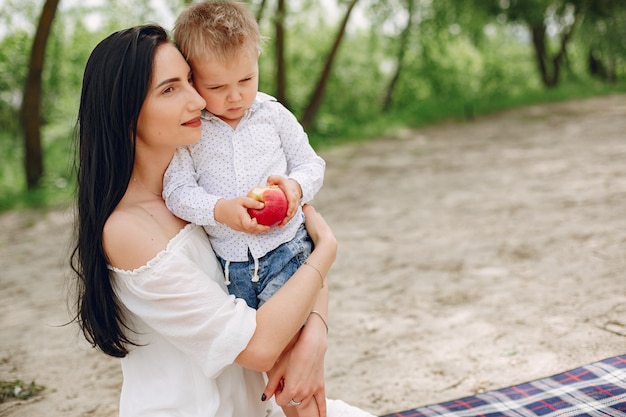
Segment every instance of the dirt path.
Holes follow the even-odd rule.
[[[626,352],[626,293],[624,289],[626,227],[626,95],[616,96],[526,108],[467,122],[398,133],[395,139],[341,147],[322,153],[328,164],[326,183],[315,203],[333,226],[340,242],[340,255],[331,275],[331,319],[330,348],[327,358],[327,393],[379,414],[411,408],[530,380]],[[45,213],[4,213],[0,221],[0,380],[22,379],[46,385],[44,393],[28,401],[0,403],[0,416],[115,416],[121,380],[117,362],[89,349],[73,326],[57,327],[68,320],[64,295],[71,221],[68,212],[53,211]]]

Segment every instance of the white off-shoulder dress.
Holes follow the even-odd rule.
[[[282,410],[272,401],[261,402],[260,398],[265,386],[264,374],[238,366],[233,361],[247,345],[254,332],[256,324],[255,310],[248,307],[244,301],[228,294],[224,282],[223,275],[205,232],[201,227],[189,223],[171,240],[166,248],[144,266],[132,271],[111,267],[115,291],[124,307],[128,325],[132,330],[131,339],[138,344],[122,359],[123,383],[120,401],[120,417],[249,417],[282,416]],[[363,411],[339,401],[328,400],[329,417],[372,416]]]

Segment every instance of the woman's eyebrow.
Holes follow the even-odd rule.
[[[172,82],[176,82],[180,81],[180,78],[178,77],[173,77],[175,78],[170,78],[162,81],[154,88],[158,88],[164,85]]]

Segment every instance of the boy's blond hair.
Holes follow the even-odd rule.
[[[190,5],[182,12],[177,19],[174,26],[174,40],[181,52],[191,64],[200,62],[208,58],[217,59],[224,63],[243,52],[247,52],[259,55],[262,40],[256,19],[244,3],[227,0],[210,0]]]

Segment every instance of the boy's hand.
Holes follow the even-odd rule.
[[[251,198],[245,197],[237,197],[232,199],[220,199],[216,204],[214,210],[214,216],[216,221],[224,224],[234,230],[251,234],[257,234],[264,233],[270,230],[270,227],[258,224],[256,220],[251,218],[247,210],[249,208],[259,209],[263,208],[264,204]]]
[[[276,185],[284,192],[288,202],[288,208],[286,216],[278,226],[281,227],[287,224],[293,217],[299,208],[302,196],[302,190],[300,185],[297,181],[280,176],[274,175],[276,176],[269,176],[267,180],[267,185]]]

